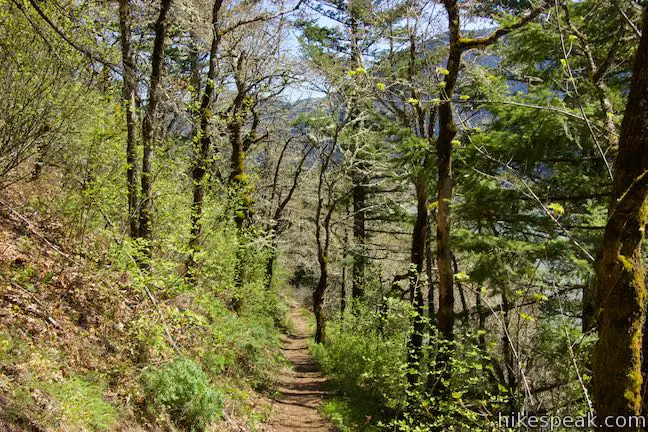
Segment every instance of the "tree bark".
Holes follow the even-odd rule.
[[[347,297],[346,290],[346,267],[345,265],[342,269],[342,277],[340,291],[340,315],[343,320],[346,309],[346,295]]]
[[[254,107],[249,105],[248,85],[243,80],[246,54],[243,52],[239,54],[234,77],[237,90],[234,100],[230,109],[227,125],[231,150],[229,184],[235,187],[237,195],[240,199],[234,219],[239,230],[241,230],[245,222],[251,215],[251,199],[248,188],[248,180],[245,170],[245,164],[246,152],[254,139],[258,125],[258,117],[254,112]],[[251,112],[255,117],[249,132],[244,135],[244,123]]]
[[[355,247],[352,274],[352,289],[351,295],[353,308],[356,309],[356,303],[364,297],[365,283],[365,267],[366,259],[365,255],[366,231],[365,204],[366,198],[366,189],[363,183],[364,180],[358,175],[353,175],[353,232]]]
[[[277,242],[273,240],[272,242],[270,254],[266,262],[265,276],[266,288],[269,291],[272,287],[273,283],[274,269],[274,265],[276,260],[277,254],[277,246],[278,248]]]
[[[215,0],[212,12],[212,40],[210,49],[208,70],[203,94],[199,111],[200,125],[195,137],[194,146],[194,158],[192,172],[193,196],[191,212],[191,223],[189,244],[190,248],[190,255],[187,266],[187,274],[192,276],[195,264],[194,254],[198,251],[202,227],[202,218],[204,206],[204,198],[206,187],[207,176],[210,166],[211,144],[211,137],[208,130],[215,91],[215,81],[217,70],[217,56],[221,38],[218,26],[219,12],[224,0]]]
[[[436,258],[439,280],[439,303],[437,315],[437,326],[442,337],[447,341],[453,341],[454,313],[454,300],[452,259],[450,239],[450,204],[453,198],[452,157],[452,142],[457,132],[457,128],[452,113],[451,99],[456,83],[459,71],[462,50],[459,44],[459,12],[457,3],[453,0],[447,0],[444,2],[449,18],[449,33],[450,37],[449,52],[446,68],[448,72],[444,80],[444,86],[441,90],[441,102],[439,106],[439,135],[436,146],[437,158],[437,185],[438,191],[437,200],[438,204],[436,242]]]
[[[135,65],[132,52],[131,38],[132,9],[130,0],[119,0],[119,12],[123,74],[123,98],[126,104],[126,125],[127,129],[126,158],[127,169],[126,174],[127,184],[128,216],[129,236],[134,239],[138,233],[138,222],[137,218],[138,200],[136,158],[136,105],[137,85]]]
[[[318,198],[314,223],[315,223],[315,236],[320,274],[318,283],[313,292],[313,308],[316,321],[315,343],[324,343],[326,335],[325,328],[326,323],[322,308],[323,306],[324,296],[328,281],[328,268],[329,252],[331,232],[331,221],[336,203],[331,196],[333,190],[328,189],[328,208],[323,218],[323,214],[325,205],[324,192],[326,174],[333,158],[335,146],[327,152],[328,153],[321,156],[319,175],[317,193]],[[337,131],[333,142],[337,143]]]
[[[327,257],[321,253],[318,256],[318,260],[320,272],[318,283],[313,293],[313,308],[316,322],[315,343],[324,343],[326,334],[325,329],[326,326],[325,319],[322,308],[323,306],[324,295],[328,281],[328,270]]]
[[[367,189],[365,185],[367,181],[364,174],[366,168],[365,164],[361,161],[356,168],[355,172],[351,176],[352,183],[353,209],[353,233],[355,248],[352,272],[352,290],[351,288],[352,310],[357,311],[356,304],[364,297],[365,285],[366,257],[366,201]],[[358,19],[353,15],[353,11],[349,10],[350,18],[349,33],[351,45],[351,61],[352,67],[359,68],[363,67],[363,61],[362,54],[359,43],[360,42],[359,25]],[[350,117],[354,118],[358,116],[359,110],[357,97],[353,97],[351,107],[352,112]],[[359,151],[360,158],[362,153]]]
[[[410,296],[414,310],[413,326],[408,343],[408,373],[407,377],[410,387],[418,386],[420,379],[419,371],[422,354],[423,338],[425,330],[425,306],[423,293],[424,285],[421,279],[424,272],[427,238],[429,227],[427,203],[428,189],[424,174],[420,173],[415,182],[417,205],[416,219],[413,230],[412,240],[411,257],[410,261],[413,268],[409,276],[409,282]]]
[[[161,6],[159,15],[155,25],[155,34],[154,45],[151,59],[152,69],[150,83],[148,107],[142,124],[142,137],[143,151],[141,181],[141,199],[139,217],[138,237],[144,241],[143,250],[143,258],[140,263],[141,267],[146,270],[150,269],[152,230],[152,166],[153,149],[155,142],[155,128],[157,109],[160,98],[159,88],[164,66],[165,42],[168,26],[167,18],[173,0],[161,0]]]
[[[241,201],[238,205],[238,209],[235,214],[234,219],[239,230],[242,229],[245,220],[249,218],[251,211],[250,207],[251,203],[247,190],[248,184],[247,177],[245,173],[245,153],[242,135],[242,125],[238,118],[241,114],[236,110],[232,121],[228,126],[232,151],[231,155],[229,183],[236,188]]]
[[[248,186],[245,171],[245,153],[243,145],[242,130],[242,126],[239,119],[238,111],[234,111],[234,118],[228,126],[230,134],[230,142],[232,147],[231,162],[231,168],[229,182],[235,189],[240,202],[236,201],[236,210],[234,216],[234,220],[237,227],[238,246],[237,247],[235,272],[234,279],[236,291],[239,293],[244,283],[244,253],[242,241],[245,221],[249,219],[251,215],[251,201],[247,190]],[[240,310],[241,305],[238,299],[234,310]]]
[[[621,128],[618,155],[614,165],[614,181],[602,246],[596,261],[599,339],[596,345],[593,360],[594,397],[596,413],[601,418],[611,415],[640,415],[642,406],[642,388],[641,355],[646,294],[644,267],[642,263],[642,246],[646,221],[646,198],[648,194],[648,31],[644,31],[637,50],[627,104]],[[648,29],[648,9],[644,8],[643,28]]]

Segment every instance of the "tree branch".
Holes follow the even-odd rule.
[[[469,49],[485,47],[494,43],[503,36],[510,33],[515,30],[520,28],[537,17],[545,8],[547,6],[543,3],[539,6],[530,11],[531,12],[514,23],[510,25],[504,26],[499,28],[489,35],[485,37],[480,37],[470,38],[460,37],[458,42],[460,50],[464,51]]]
[[[84,47],[78,44],[71,39],[60,29],[56,25],[43,11],[35,0],[29,0],[29,3],[38,14],[49,26],[54,31],[68,44],[73,48],[86,56],[90,59],[98,62],[107,67],[113,71],[121,74],[121,72],[117,66],[98,55],[90,51]],[[20,9],[23,10],[22,4],[16,0],[12,0],[15,5]]]

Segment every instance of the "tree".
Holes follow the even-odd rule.
[[[130,0],[119,0],[119,21],[121,36],[120,42],[122,57],[123,81],[123,99],[126,105],[126,126],[127,130],[126,157],[127,170],[126,175],[127,185],[128,217],[129,235],[134,239],[138,233],[138,198],[136,160],[136,140],[137,82],[136,69],[133,55],[131,39],[132,5]]]
[[[193,197],[191,213],[190,237],[189,242],[190,254],[187,266],[187,273],[191,278],[195,261],[195,253],[197,252],[202,230],[202,221],[207,175],[209,171],[212,146],[211,147],[212,138],[208,130],[209,125],[212,115],[212,104],[215,96],[218,54],[222,37],[222,30],[219,24],[220,12],[223,2],[222,0],[215,0],[212,11],[211,22],[211,30],[212,36],[205,85],[198,112],[199,124],[194,139],[194,157],[191,175],[193,186]]]
[[[340,198],[335,196],[335,186],[341,177],[334,172],[332,176],[329,171],[335,164],[334,160],[338,151],[338,139],[341,129],[340,125],[335,124],[333,132],[329,138],[319,143],[312,143],[319,147],[319,173],[317,187],[317,201],[314,221],[315,225],[315,236],[317,247],[317,257],[320,273],[318,281],[313,291],[313,307],[316,323],[316,328],[314,338],[316,343],[323,343],[326,338],[326,318],[323,311],[324,295],[328,286],[331,239],[332,235],[331,228],[332,218],[337,205],[339,204]]]
[[[155,34],[153,49],[151,56],[151,70],[148,103],[142,125],[142,141],[143,149],[141,179],[141,202],[139,207],[138,238],[144,240],[143,251],[143,257],[141,261],[141,267],[146,270],[150,270],[150,261],[152,254],[152,215],[153,211],[152,166],[153,155],[156,142],[157,112],[161,97],[160,85],[164,68],[165,46],[165,41],[168,29],[168,15],[171,8],[172,0],[161,0],[159,16],[154,26]]]
[[[372,47],[380,38],[380,27],[385,24],[381,19],[383,4],[353,0],[347,1],[336,1],[320,0],[312,3],[312,8],[336,25],[322,25],[318,22],[303,21],[302,25],[304,32],[303,42],[311,59],[328,81],[333,84],[335,95],[348,105],[350,120],[354,128],[366,130],[372,128],[368,124],[353,121],[353,117],[362,117],[373,108],[373,89],[366,88],[368,81],[362,79],[367,75],[365,56],[371,56]],[[350,179],[352,183],[352,221],[353,245],[350,249],[352,260],[352,286],[351,293],[353,310],[357,312],[360,303],[365,295],[365,286],[367,282],[367,267],[370,263],[368,220],[371,216],[372,195],[378,191],[372,184],[373,177],[378,173],[372,165],[375,161],[378,151],[365,141],[359,142],[352,141],[340,143],[354,160],[353,168],[350,172]]]
[[[643,20],[643,32],[635,58],[627,104],[622,124],[617,158],[614,164],[614,180],[602,244],[595,267],[597,276],[598,326],[599,339],[596,346],[593,362],[595,407],[600,419],[612,415],[640,415],[642,407],[642,370],[641,365],[643,326],[645,315],[646,290],[642,248],[646,223],[646,200],[648,193],[648,118],[645,107],[648,102],[648,31],[648,9],[644,7]]]
[[[66,137],[73,133],[75,124],[83,117],[85,98],[80,84],[89,82],[94,72],[87,64],[78,51],[62,40],[47,22],[52,23],[46,14],[50,10],[41,8],[36,4],[31,8],[22,2],[7,1],[2,4],[3,20],[0,24],[2,32],[7,36],[0,46],[0,54],[6,61],[0,69],[0,78],[3,94],[0,98],[0,188],[4,189],[14,183],[29,177],[36,181],[45,165],[50,164],[59,156]],[[28,162],[33,163],[33,171],[28,171],[23,165]],[[44,17],[48,20],[43,24],[38,20]]]
[[[538,16],[545,6],[536,7],[516,22],[507,26],[502,26],[487,36],[470,38],[462,37],[460,29],[460,16],[458,3],[454,0],[444,0],[444,6],[448,15],[449,43],[449,50],[446,67],[447,72],[440,90],[439,119],[439,135],[436,143],[437,163],[437,194],[438,210],[437,215],[436,256],[439,279],[439,307],[437,317],[437,326],[444,338],[451,342],[453,338],[454,316],[454,305],[452,256],[450,242],[450,204],[453,198],[452,159],[453,141],[457,133],[457,129],[452,110],[451,99],[456,85],[459,72],[462,54],[468,50],[493,44],[501,37],[521,27]]]
[[[278,252],[278,239],[287,228],[290,222],[284,214],[298,187],[300,178],[307,160],[312,153],[313,147],[309,145],[305,145],[297,136],[293,135],[285,140],[278,157],[274,169],[273,178],[269,199],[269,206],[268,210],[270,218],[270,227],[269,229],[271,238],[270,253],[266,265],[266,289],[270,290],[272,287],[275,268],[275,263]],[[301,148],[301,155],[296,162],[297,164],[290,177],[290,183],[286,186],[282,186],[280,182],[280,175],[285,165],[289,162],[295,162],[294,159],[289,159],[287,153],[291,153],[295,150],[289,147],[296,141]]]

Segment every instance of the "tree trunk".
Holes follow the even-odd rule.
[[[508,290],[506,287],[502,287],[502,293],[501,291],[503,310],[503,325],[505,330],[501,340],[502,346],[502,355],[505,366],[506,385],[508,389],[508,408],[512,413],[517,411],[516,403],[517,381],[517,367],[513,350],[511,345],[513,342],[511,338],[510,320],[510,312],[511,306],[509,300]]]
[[[127,184],[128,214],[129,237],[133,238],[137,237],[138,229],[137,213],[138,201],[136,158],[136,96],[137,86],[135,68],[131,45],[131,25],[132,19],[131,0],[119,0],[119,12],[123,74],[123,98],[126,104],[126,123],[127,131],[126,154],[127,172],[126,170]]]
[[[636,55],[625,114],[621,127],[618,155],[614,167],[614,181],[602,246],[595,265],[597,277],[598,322],[599,339],[596,345],[593,360],[593,372],[595,407],[597,415],[601,418],[611,415],[639,415],[641,411],[642,394],[641,353],[646,294],[644,268],[642,262],[642,245],[646,220],[646,199],[648,191],[648,32],[644,30]],[[643,29],[648,29],[648,9],[644,9]]]
[[[428,297],[427,301],[428,307],[428,317],[429,321],[428,334],[428,345],[432,350],[435,344],[434,333],[436,322],[435,296],[433,267],[433,249],[432,240],[431,225],[429,222],[428,225],[425,253],[425,263],[428,288]],[[428,374],[426,382],[426,390],[428,393],[432,393],[436,377],[432,374]],[[428,216],[428,222],[430,219],[428,214]]]
[[[367,181],[364,174],[367,166],[361,161],[356,168],[351,177],[352,183],[353,215],[353,233],[355,249],[354,253],[352,273],[352,285],[351,289],[352,309],[357,312],[356,304],[364,297],[366,269],[366,200],[367,190],[365,185]],[[361,49],[359,44],[360,40],[359,21],[355,16],[353,10],[349,10],[350,20],[349,31],[351,50],[350,62],[353,68],[359,68],[363,67],[363,61]],[[355,96],[352,97],[350,119],[357,118],[360,113],[359,102]],[[362,153],[359,151],[359,157],[362,158]]]
[[[154,45],[151,59],[152,67],[147,111],[143,121],[142,130],[143,153],[141,179],[141,188],[142,200],[140,205],[138,237],[144,241],[143,250],[144,257],[141,262],[141,267],[146,270],[150,269],[152,230],[152,160],[155,137],[155,128],[157,109],[160,97],[159,87],[164,66],[165,42],[168,26],[167,17],[173,0],[161,0],[161,9],[155,25],[155,34]]]
[[[323,219],[322,217],[324,206],[324,197],[323,192],[325,184],[325,179],[327,170],[333,158],[334,147],[324,157],[320,166],[317,193],[318,198],[314,223],[315,223],[315,237],[317,248],[317,253],[320,272],[318,283],[313,292],[313,306],[316,323],[315,343],[323,343],[325,340],[325,319],[322,309],[325,291],[327,287],[328,277],[328,268],[329,252],[331,233],[331,221],[335,207],[336,202],[332,200],[331,195],[332,191],[328,189],[328,209]],[[337,144],[337,134],[333,140]]]
[[[346,309],[346,298],[347,294],[346,287],[346,267],[345,265],[342,269],[342,276],[340,292],[340,315],[343,320]]]
[[[231,164],[231,168],[229,180],[230,184],[234,186],[238,197],[240,197],[241,202],[236,202],[236,210],[234,216],[234,220],[237,227],[238,237],[238,247],[236,256],[235,277],[235,286],[238,293],[243,286],[244,280],[243,273],[244,269],[243,260],[243,245],[241,244],[243,227],[250,214],[250,200],[246,190],[247,186],[247,181],[245,173],[245,153],[243,148],[243,144],[241,126],[239,120],[235,118],[229,125],[230,137],[230,142],[232,146]]]
[[[344,319],[347,303],[347,292],[346,288],[347,282],[347,270],[346,259],[348,255],[349,236],[349,232],[345,227],[344,231],[343,254],[342,276],[340,294],[340,313],[341,319]],[[349,208],[350,207],[346,206],[346,214],[348,219],[349,213]]]
[[[266,284],[266,289],[269,290],[271,289],[273,284],[274,268],[274,264],[276,260],[277,254],[277,246],[276,241],[273,241],[271,247],[270,255],[266,262],[265,276]]]
[[[415,182],[417,202],[417,214],[412,237],[411,259],[412,271],[409,276],[410,296],[414,310],[413,326],[408,345],[408,372],[407,376],[410,387],[418,385],[420,381],[420,373],[419,373],[425,327],[425,306],[424,302],[422,276],[424,272],[425,251],[427,242],[428,226],[428,213],[427,204],[428,188],[423,175],[419,174]]]
[[[328,274],[328,270],[327,257],[321,254],[320,254],[318,258],[320,270],[320,275],[317,286],[313,293],[313,308],[316,322],[315,343],[323,343],[325,340],[325,319],[322,311],[324,295],[327,286]]]
[[[435,297],[433,263],[434,257],[433,253],[431,227],[429,215],[428,216],[428,229],[426,237],[425,262],[425,267],[428,289],[428,316],[430,321],[430,325],[434,324],[436,320],[436,315],[434,299]]]
[[[217,66],[217,56],[220,43],[220,35],[218,27],[219,12],[224,0],[216,0],[213,7],[212,16],[212,40],[210,49],[209,64],[205,87],[199,111],[200,125],[196,135],[192,173],[193,197],[191,212],[191,223],[189,244],[190,248],[190,255],[187,266],[187,274],[191,276],[195,265],[194,254],[198,251],[202,227],[202,217],[204,206],[204,198],[206,187],[207,175],[210,167],[211,145],[211,138],[208,128],[211,117],[211,107],[214,99],[215,81]]]
[[[355,253],[353,261],[352,293],[352,307],[356,309],[355,304],[364,297],[365,283],[365,267],[366,259],[365,255],[366,229],[365,207],[366,193],[366,189],[363,183],[363,178],[358,175],[353,175],[353,232],[355,247]]]
[[[228,126],[230,142],[232,149],[230,164],[229,184],[235,187],[237,195],[241,201],[236,203],[237,209],[234,216],[235,221],[238,229],[241,230],[246,220],[250,218],[251,214],[251,199],[248,188],[248,180],[245,171],[245,159],[246,155],[241,120],[237,117],[244,115],[237,109],[233,113],[233,118]]]
[[[436,146],[438,178],[437,182],[438,194],[437,232],[436,239],[436,257],[439,279],[439,304],[437,316],[437,326],[442,337],[447,341],[453,341],[454,313],[454,302],[452,257],[450,241],[450,205],[453,198],[452,155],[452,142],[457,132],[452,112],[451,99],[459,71],[461,55],[461,49],[459,45],[459,13],[457,3],[451,0],[447,0],[445,4],[449,17],[449,27],[450,41],[448,61],[446,68],[448,72],[444,80],[445,87],[441,91],[441,102],[439,106],[439,135]]]

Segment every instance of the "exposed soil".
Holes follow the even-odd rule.
[[[283,340],[284,344],[282,351],[284,356],[293,366],[292,370],[286,370],[279,378],[279,393],[272,405],[273,414],[271,423],[274,431],[281,432],[295,431],[326,432],[333,432],[337,430],[322,416],[318,409],[327,393],[326,388],[326,378],[322,376],[308,349],[307,340],[311,337],[306,320],[296,306],[291,306],[291,313],[295,326],[295,331],[293,335],[285,335]]]

